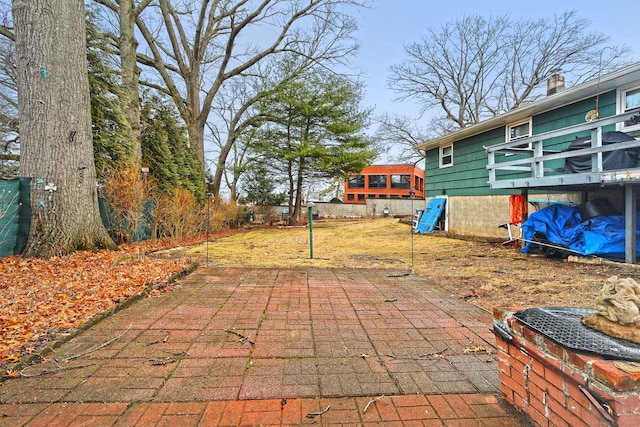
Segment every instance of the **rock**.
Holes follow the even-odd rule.
[[[628,325],[640,322],[640,285],[631,278],[620,278],[613,276],[606,280],[601,290],[596,298],[596,307],[599,313],[610,321],[618,323],[622,325]]]

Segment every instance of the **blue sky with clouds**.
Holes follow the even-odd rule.
[[[419,107],[406,102],[393,102],[395,94],[387,88],[387,79],[390,65],[401,63],[406,57],[403,50],[405,44],[419,41],[427,28],[438,28],[443,23],[452,22],[465,16],[479,14],[484,16],[507,14],[514,19],[525,18],[538,19],[561,14],[568,10],[575,9],[580,17],[592,21],[589,29],[610,37],[613,44],[626,45],[632,49],[630,61],[640,61],[640,40],[637,21],[638,4],[632,1],[611,0],[604,2],[585,0],[579,3],[543,0],[532,2],[521,2],[510,0],[482,1],[460,0],[453,2],[443,1],[435,2],[427,0],[374,0],[372,8],[353,12],[359,24],[358,38],[361,42],[361,52],[353,64],[364,72],[363,79],[367,86],[366,105],[376,106],[375,114],[395,112],[408,115],[418,115]]]

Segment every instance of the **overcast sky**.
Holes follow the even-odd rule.
[[[638,31],[637,17],[638,5],[632,0],[610,0],[604,3],[591,0],[573,3],[554,0],[538,0],[534,2],[520,2],[512,0],[468,0],[446,1],[412,0],[375,0],[372,9],[358,10],[354,15],[359,24],[358,36],[361,42],[360,56],[352,63],[365,73],[364,80],[367,86],[366,105],[376,107],[375,115],[394,112],[413,116],[418,114],[419,107],[406,102],[399,103],[391,101],[396,95],[386,87],[390,66],[401,63],[406,57],[403,50],[405,44],[419,41],[427,28],[439,28],[443,23],[455,21],[465,16],[479,14],[484,16],[509,14],[512,19],[526,18],[537,19],[559,15],[568,10],[576,9],[580,18],[591,20],[590,29],[611,37],[611,43],[619,46],[626,45],[632,49],[630,61],[640,61],[640,39]]]

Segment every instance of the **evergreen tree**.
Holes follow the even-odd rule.
[[[143,165],[149,168],[149,172],[160,191],[170,191],[177,187],[186,189],[192,193],[198,202],[204,202],[206,189],[204,174],[197,158],[195,151],[190,147],[187,131],[178,114],[169,102],[164,102],[156,96],[147,96],[143,101],[141,116],[142,121],[141,132]]]
[[[293,220],[297,220],[300,212],[303,190],[306,180],[313,178],[345,177],[348,173],[360,171],[377,156],[372,143],[363,133],[372,111],[359,108],[362,97],[360,85],[337,75],[321,70],[313,70],[316,72],[303,75],[278,87],[260,102],[260,109],[265,121],[262,127],[263,136],[254,148],[255,153],[273,172],[285,177],[289,185],[289,211]]]
[[[92,16],[89,14],[87,21],[87,53],[91,107],[92,131],[95,165],[98,179],[103,180],[110,170],[114,169],[119,163],[126,163],[130,160],[132,147],[126,133],[127,125],[126,118],[118,100],[119,84],[118,72],[114,65],[110,62],[111,58],[107,53],[106,45],[107,41],[92,22]]]
[[[277,183],[276,179],[272,176],[264,165],[259,165],[250,170],[246,177],[245,183],[242,190],[247,194],[239,201],[246,204],[273,205],[279,205],[283,203],[288,199],[286,193],[276,193]]]

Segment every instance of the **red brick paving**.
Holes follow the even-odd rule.
[[[400,276],[388,270],[350,270],[316,269],[300,270],[214,268],[198,270],[179,284],[172,293],[143,300],[107,318],[55,350],[52,361],[28,367],[22,372],[30,378],[11,379],[0,385],[0,426],[135,426],[218,426],[269,425],[456,426],[520,426],[522,422],[502,406],[499,396],[498,368],[491,329],[492,315],[466,303],[446,297],[418,276]],[[96,349],[114,338],[119,338],[103,348]]]

